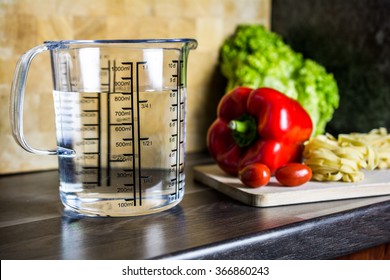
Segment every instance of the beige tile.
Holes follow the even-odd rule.
[[[170,19],[167,17],[140,17],[137,26],[133,26],[133,28],[137,28],[139,31],[139,38],[168,38],[169,36],[169,25]]]
[[[93,16],[91,17],[100,16],[107,16],[107,10],[108,4],[111,0],[70,0],[66,1],[62,0],[41,0],[44,1],[52,2],[55,8],[55,14],[65,16],[63,15],[72,16],[87,16],[85,17]]]
[[[73,19],[73,29],[75,30],[74,35],[74,39],[81,40],[105,39],[107,34],[106,29],[107,31],[107,22],[105,16],[75,16]]]
[[[186,38],[195,38],[196,36],[196,20],[194,19],[182,18],[173,18],[168,22],[169,28],[169,37]]]
[[[23,53],[29,49],[39,44],[37,36],[38,31],[37,20],[36,16],[28,15],[17,15],[17,27],[16,31],[17,37],[14,43],[15,53]]]
[[[107,33],[106,37],[112,39],[134,39],[157,38],[166,38],[170,37],[170,31],[171,21],[169,18],[161,17],[139,16],[141,17],[124,17],[120,17],[110,18],[107,23]]]
[[[109,17],[116,16],[124,17],[131,18],[131,17],[150,16],[152,15],[153,5],[153,0],[110,0],[107,6],[107,13]]]
[[[17,58],[16,56],[12,56],[12,57],[8,59],[4,59],[0,57],[0,86],[2,86],[7,89],[7,93],[10,89],[13,78],[15,66],[16,66]]]
[[[224,38],[223,35],[223,30],[224,22],[222,18],[205,17],[207,18],[198,18],[196,21],[197,34],[196,37],[199,43],[198,51],[217,51],[220,46]]]
[[[181,13],[183,10],[184,6],[184,2],[181,0],[154,0],[153,3],[152,11],[152,15],[156,17],[181,17]]]
[[[18,41],[17,40],[17,17],[13,16],[6,13],[0,16],[0,58],[5,59],[6,59],[10,58],[13,53],[14,47],[15,47],[14,42]]]
[[[4,147],[6,145],[7,149],[0,149],[0,173],[5,174],[10,173],[23,172],[43,170],[51,169],[55,169],[58,167],[57,158],[54,156],[49,156],[35,155],[27,152],[17,145],[11,135],[3,135],[5,136],[0,138],[0,145]],[[38,140],[42,140],[48,137],[48,135],[41,135]]]
[[[17,6],[16,8],[17,1],[11,0],[2,0],[4,1],[0,1],[0,15],[3,16],[9,14],[17,14]]]
[[[41,16],[45,16],[52,15],[56,10],[56,1],[48,0],[16,0],[12,2],[14,2],[16,10],[18,14],[28,15]]]
[[[136,17],[116,16],[118,17],[111,17],[107,19],[107,23],[106,38],[109,39],[135,39],[140,37],[140,31],[138,27],[139,23],[140,20]]]
[[[195,18],[212,16],[213,17],[222,17],[224,9],[223,8],[223,2],[226,0],[196,0],[198,1],[190,0],[183,0],[183,8],[181,14],[182,17],[189,18]]]
[[[0,30],[2,36],[0,36],[0,48],[2,51],[3,55],[7,55],[9,56],[15,53],[18,53],[26,49],[24,44],[30,40],[28,39],[34,39],[29,36],[27,39],[21,38],[19,37],[22,35],[19,30],[21,26],[25,25],[26,20],[23,20],[21,16],[17,15],[6,14],[1,17],[1,21]],[[8,50],[11,48],[11,51]]]
[[[264,24],[269,26],[271,17],[270,18],[271,12],[271,1],[269,0],[260,0],[260,4],[259,5],[260,11],[259,15],[260,19],[267,23],[268,24]]]
[[[10,129],[10,123],[8,106],[9,102],[9,98],[8,94],[1,94],[0,92],[0,135],[2,135],[9,134],[11,130]]]
[[[38,34],[37,34],[39,42],[42,42],[52,40],[52,41],[59,40],[68,40],[74,38],[73,18],[68,16],[46,16],[37,18],[38,30]]]
[[[210,52],[202,52],[195,50],[189,54],[188,71],[188,82],[189,86],[195,86],[204,85],[209,83],[210,79],[212,79],[212,72],[216,66],[218,57],[218,51]]]
[[[221,91],[215,90],[210,90],[207,84],[203,86],[199,86],[194,89],[188,88],[188,106],[187,123],[187,150],[192,151],[201,151],[205,149],[206,145],[206,134],[209,127],[215,118],[215,114],[217,105],[221,95],[220,96]],[[203,94],[198,94],[199,91]]]
[[[226,0],[222,1],[224,9],[224,18],[232,18],[239,19],[243,21],[246,21],[255,19],[259,19],[262,14],[263,0],[243,0],[239,1],[233,0]]]

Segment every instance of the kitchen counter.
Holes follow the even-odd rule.
[[[371,247],[390,242],[390,196],[382,196],[266,208],[257,208],[245,205],[193,180],[193,166],[212,162],[208,156],[203,154],[188,154],[186,165],[186,193],[182,202],[172,209],[156,214],[146,216],[123,218],[101,218],[81,217],[64,211],[58,195],[58,171],[52,171],[4,176],[0,177],[0,256],[2,260],[9,259],[333,259]]]

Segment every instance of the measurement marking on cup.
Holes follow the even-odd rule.
[[[125,95],[123,96],[116,96],[114,97],[114,101],[131,101],[131,96],[129,96],[129,93],[120,93],[121,95]]]
[[[172,62],[177,64],[177,73],[173,75],[172,75],[176,81],[176,100],[175,104],[179,104],[181,101],[181,91],[179,90],[181,83],[181,70],[182,60],[173,60]],[[180,126],[176,125],[176,133],[179,137],[175,137],[176,141],[176,165],[180,163],[181,159],[180,158],[181,151],[180,150],[180,144],[179,144],[181,140],[180,130]],[[176,123],[180,119],[181,113],[181,106],[177,106],[176,115],[176,120],[175,118]],[[179,197],[179,185],[177,181],[176,180],[175,197],[177,200]],[[176,178],[178,181],[180,174],[178,168],[176,168]]]
[[[144,177],[142,174],[142,166],[141,161],[142,153],[141,142],[143,137],[141,137],[142,133],[141,128],[140,107],[140,103],[141,104],[149,101],[145,100],[141,100],[140,97],[140,89],[139,85],[140,81],[139,70],[140,72],[140,65],[144,71],[146,67],[147,69],[147,65],[146,61],[141,61],[143,62],[137,62],[136,65],[136,95],[137,113],[137,117],[138,123],[137,121],[138,141],[137,145],[138,149],[138,175],[139,179],[138,180],[139,184],[138,188],[139,198],[139,205],[142,206],[142,185]]]
[[[130,126],[130,127],[134,124],[130,123],[112,123],[108,125],[113,126]]]
[[[135,201],[132,200],[134,199],[124,199],[125,202],[118,202],[118,207],[122,208],[125,207],[134,206],[135,202]]]
[[[110,149],[107,156],[108,157],[107,164],[110,170],[112,162],[127,164],[133,160],[134,148],[133,141],[134,137],[133,124],[132,122],[121,121],[119,117],[131,118],[131,120],[134,120],[133,116],[133,66],[133,62],[121,62],[118,67],[116,60],[113,60],[113,66],[109,68],[112,71],[113,75],[112,85],[113,89],[107,99],[108,104],[108,126],[113,128],[108,131],[108,142]],[[127,149],[131,147],[133,153],[124,153],[121,155],[117,155],[112,158],[111,151],[111,134],[116,132],[132,133],[131,137],[125,137],[120,141],[115,141],[115,147]],[[109,105],[111,101],[122,106],[118,109],[110,110],[113,109]],[[111,120],[114,116],[116,117],[113,121]],[[117,92],[118,89],[121,92]],[[134,168],[134,163],[132,167]]]
[[[84,96],[81,98],[86,99],[99,99],[99,96]]]
[[[133,63],[131,62],[122,62],[122,65],[129,65],[130,69],[129,71],[129,75],[131,78],[131,84],[130,89],[128,93],[121,93],[126,97],[130,97],[129,103],[132,108],[134,105],[134,89],[133,68]],[[134,170],[135,168],[135,145],[132,145],[132,152],[128,154],[124,154],[130,157],[131,157],[132,163],[132,169]],[[131,127],[132,125],[131,134],[131,138],[133,139],[135,138],[134,125],[133,120],[134,122],[134,110],[131,110],[131,121],[132,119]],[[137,206],[136,199],[136,189],[137,188],[133,187],[133,196],[134,206]],[[132,183],[135,187],[136,181],[136,176],[134,175],[134,171],[133,172],[133,183]]]
[[[107,94],[106,98],[107,114],[105,117],[107,117],[107,121],[109,124],[110,120],[110,101],[111,85],[110,87],[111,79],[111,74],[110,70],[111,64],[110,60],[107,60],[107,66],[105,67],[101,67],[101,71],[105,71],[107,77],[107,81],[103,82],[101,82],[101,88],[106,88],[106,90],[101,92],[103,93],[103,92]],[[107,173],[105,177],[105,181],[106,186],[110,186],[111,185],[110,181],[110,177],[111,177],[109,173],[110,168],[110,164],[108,160],[107,162]],[[107,145],[107,158],[109,157],[110,151],[110,145]],[[100,139],[99,144],[99,152],[102,152],[102,142]],[[102,117],[103,117],[99,111],[99,123],[102,123]],[[100,129],[99,131],[99,137],[101,140],[103,136]],[[108,131],[107,136],[107,140],[109,144],[109,141],[110,133]],[[100,153],[99,158],[99,164],[101,167],[101,157],[102,155]],[[101,102],[99,102],[99,110],[101,110],[102,106]],[[100,176],[102,176],[101,173]]]
[[[124,71],[128,73],[128,76],[121,77],[122,82],[118,83],[117,84],[114,78],[114,86],[128,86],[128,92],[124,92],[122,87],[122,92],[118,93],[114,89],[115,98],[114,96],[114,101],[119,102],[128,102],[129,106],[122,107],[122,110],[127,110],[127,112],[115,111],[115,115],[118,117],[130,117],[133,122],[129,122],[118,124],[119,126],[116,127],[116,131],[131,131],[131,138],[124,138],[129,140],[129,146],[131,146],[131,153],[124,153],[123,156],[127,157],[131,157],[132,166],[130,170],[134,173],[133,169],[135,169],[135,146],[133,142],[135,138],[135,132],[133,128],[134,112],[133,108],[134,104],[134,99],[133,68],[133,62],[121,62],[121,66],[116,67],[113,69],[114,73]],[[133,206],[137,206],[136,199],[136,190],[133,186],[133,197],[131,200]],[[133,182],[129,185],[135,186],[136,176],[132,176]],[[129,204],[125,206],[130,206]]]

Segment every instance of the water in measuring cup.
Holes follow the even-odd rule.
[[[56,115],[56,125],[59,156],[60,196],[65,206],[87,215],[112,216],[126,216],[139,215],[157,212],[170,208],[180,202],[184,194],[185,117],[184,113],[185,95],[175,90],[167,90],[159,92],[119,93],[96,93],[64,92],[54,91],[54,96]],[[73,150],[75,154],[70,154],[68,150]]]

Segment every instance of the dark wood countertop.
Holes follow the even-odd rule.
[[[0,259],[149,259],[332,259],[364,249],[390,242],[390,196],[383,196],[265,208],[258,208],[247,206],[193,180],[192,169],[194,165],[211,162],[210,158],[201,154],[188,154],[186,165],[186,192],[183,201],[177,206],[167,211],[147,216],[123,218],[100,218],[80,217],[64,212],[58,196],[58,176],[56,171],[52,171],[4,176],[0,176]]]

